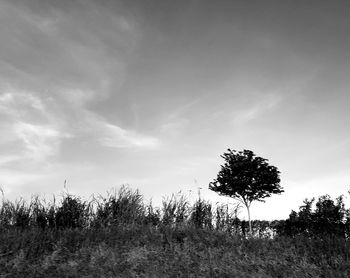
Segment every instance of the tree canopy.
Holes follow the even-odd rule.
[[[319,197],[314,207],[315,198],[309,199],[311,200],[306,199],[303,201],[303,205],[299,207],[299,212],[292,210],[288,219],[282,222],[279,226],[279,234],[288,236],[305,235],[309,237],[312,236],[320,236],[329,235],[341,237],[348,237],[349,233],[350,215],[350,209],[345,209],[344,196],[339,196],[335,201],[331,199],[329,195]]]
[[[222,195],[234,198],[242,202],[246,207],[248,211],[249,225],[250,223],[250,206],[253,201],[260,201],[264,202],[264,198],[269,197],[273,194],[279,194],[285,192],[280,185],[280,179],[277,167],[269,165],[266,159],[257,156],[250,150],[237,151],[229,149],[221,156],[225,161],[215,180],[209,184],[209,189]]]

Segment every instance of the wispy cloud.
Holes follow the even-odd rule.
[[[0,95],[0,114],[4,115],[0,120],[0,124],[6,128],[6,137],[10,139],[0,142],[4,144],[11,142],[17,144],[17,150],[15,155],[11,159],[21,160],[28,159],[38,161],[44,161],[47,157],[52,156],[58,153],[62,139],[69,137],[68,133],[61,129],[59,122],[56,120],[58,115],[51,111],[47,105],[37,93],[29,91],[25,92],[16,88],[7,86],[8,87],[3,89],[4,93]]]
[[[18,155],[2,155],[0,158],[0,166],[6,165],[7,163],[11,163],[11,162],[19,160],[22,157]]]
[[[267,94],[265,95],[259,96],[257,100],[254,100],[252,104],[249,104],[245,106],[245,108],[237,112],[234,112],[233,121],[236,124],[240,124],[238,125],[244,124],[257,118],[261,116],[266,112],[272,109],[278,105],[282,99],[282,96],[277,94]]]
[[[19,118],[29,116],[25,114],[41,113],[45,112],[44,111],[44,106],[40,98],[35,95],[34,93],[30,92],[25,92],[7,88],[4,89],[4,93],[0,94],[0,114],[2,114],[16,118]]]
[[[57,130],[50,126],[38,125],[23,122],[19,122],[14,125],[14,131],[17,136],[21,139],[25,147],[27,156],[28,156],[36,160],[42,160],[49,156],[55,155],[58,152],[61,138],[68,136],[63,134],[62,134]]]
[[[119,148],[128,148],[132,147],[145,148],[149,148],[153,149],[159,146],[160,142],[157,138],[140,134],[134,131],[124,129],[118,126],[107,123],[101,124],[102,130],[102,136],[97,139],[103,145],[108,147]]]

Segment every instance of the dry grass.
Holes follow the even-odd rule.
[[[270,227],[267,222],[255,222],[255,229],[258,236],[247,239],[244,234],[245,224],[237,218],[237,209],[230,210],[222,205],[213,206],[208,202],[200,199],[191,205],[184,196],[176,195],[164,200],[161,208],[155,208],[151,204],[145,205],[139,192],[124,187],[118,192],[111,193],[106,197],[95,198],[86,202],[75,196],[64,195],[61,201],[54,201],[47,203],[35,197],[28,203],[22,200],[13,203],[3,199],[0,211],[0,277],[232,277],[350,277],[350,242],[343,238],[313,238],[298,236],[293,238],[277,236],[272,239],[265,236],[261,227]]]

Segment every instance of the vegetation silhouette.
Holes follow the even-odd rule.
[[[262,201],[273,194],[279,194],[284,191],[279,184],[279,172],[276,167],[268,165],[267,160],[256,156],[252,151],[245,150],[241,152],[229,151],[222,156],[225,160],[217,179],[210,183],[210,189],[240,201],[233,206],[218,203],[214,205],[200,197],[191,204],[181,192],[164,199],[160,207],[153,206],[152,202],[145,204],[143,196],[138,191],[126,186],[107,192],[107,196],[92,197],[89,201],[65,192],[59,200],[47,201],[35,196],[28,202],[22,199],[12,202],[6,199],[3,193],[0,205],[0,277],[172,277],[350,277],[350,210],[345,207],[343,195],[333,200],[327,194],[318,198],[305,199],[298,212],[292,210],[288,219],[271,221],[255,220],[244,221],[239,218],[240,202],[249,210],[252,201]],[[250,237],[245,236],[248,229]]]
[[[313,209],[315,198],[304,200],[304,204],[299,208],[299,212],[292,211],[289,216],[289,218],[284,221],[280,221],[278,228],[278,234],[293,237],[300,235],[311,237],[329,237],[350,238],[350,210],[345,208],[344,199],[343,195],[339,196],[335,201],[331,199],[329,195],[326,195],[319,197]]]
[[[67,193],[62,195],[62,199],[48,202],[35,196],[29,203],[23,200],[12,202],[4,198],[0,204],[0,274],[5,277],[62,277],[62,272],[64,277],[152,277],[350,277],[350,223],[349,210],[345,208],[342,196],[333,201],[329,196],[321,196],[316,203],[312,200],[305,201],[298,212],[292,212],[289,219],[269,221],[255,220],[251,222],[253,236],[246,238],[245,232],[248,222],[238,219],[238,206],[232,207],[222,204],[213,204],[199,197],[193,204],[180,193],[164,199],[161,208],[145,203],[139,191],[123,186],[119,191],[113,191],[104,196],[94,197],[87,201]]]
[[[237,151],[229,149],[221,156],[225,161],[215,180],[209,184],[209,189],[222,195],[233,198],[241,202],[246,207],[248,214],[249,231],[252,235],[252,229],[250,213],[250,206],[253,201],[260,201],[264,202],[264,198],[269,197],[273,194],[280,194],[284,192],[280,184],[279,172],[277,167],[269,165],[267,162],[268,160],[257,156],[250,150]]]

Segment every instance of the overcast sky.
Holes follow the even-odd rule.
[[[261,1],[149,0],[145,1],[69,0],[52,1],[36,0],[0,0],[0,184],[8,198],[28,197],[33,194],[48,196],[62,192],[65,179],[70,193],[88,197],[128,183],[156,202],[180,190],[194,198],[200,186],[202,196],[213,201],[227,201],[208,191],[208,184],[214,179],[223,161],[219,156],[229,148],[239,150],[248,149],[265,158],[281,171],[281,183],[286,193],[268,199],[266,203],[253,203],[251,217],[263,219],[286,218],[292,209],[298,209],[304,198],[329,194],[333,197],[347,193],[350,187],[350,1]]]

